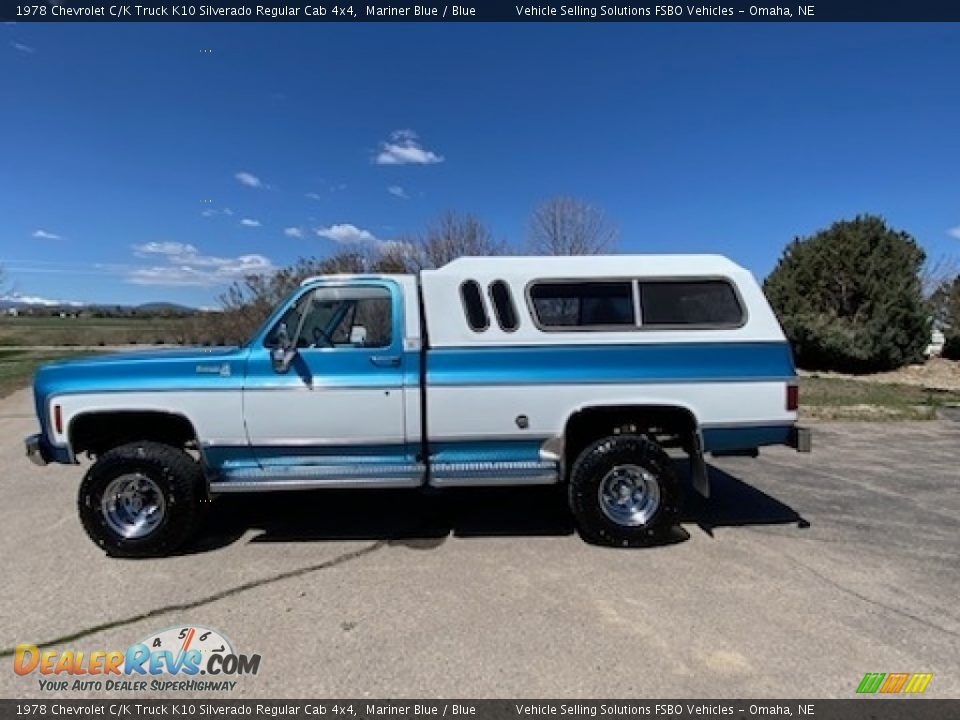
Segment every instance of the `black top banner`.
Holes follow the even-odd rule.
[[[417,2],[402,0],[304,0],[208,0],[179,3],[161,0],[143,0],[120,5],[121,0],[49,0],[34,3],[0,0],[0,21],[11,22],[411,22],[788,22],[960,22],[960,3],[956,0],[811,0],[810,4],[761,3],[744,0],[665,4],[665,0],[573,0],[566,2],[543,0],[421,0]]]

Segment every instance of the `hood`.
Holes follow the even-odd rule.
[[[235,346],[226,347],[195,347],[151,349],[135,350],[92,355],[79,358],[69,358],[52,362],[44,367],[78,367],[82,365],[96,365],[135,361],[139,362],[143,361],[150,362],[169,360],[204,359],[225,357],[235,355],[239,348]]]
[[[223,347],[207,348],[193,348],[149,350],[98,355],[46,364],[37,370],[34,380],[34,390],[38,408],[46,404],[43,399],[55,394],[221,389],[242,388],[247,348]]]

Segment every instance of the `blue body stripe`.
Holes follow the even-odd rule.
[[[744,450],[769,445],[788,444],[792,430],[793,425],[773,425],[769,426],[751,426],[716,428],[704,428],[702,432],[705,451],[717,451]]]
[[[205,461],[211,468],[222,470],[261,466],[268,467],[280,467],[310,465],[353,465],[361,469],[364,465],[388,466],[408,464],[416,459],[416,454],[408,444],[375,446],[258,446],[251,448],[247,446],[208,446],[203,449]],[[515,440],[461,441],[431,442],[431,462],[436,463],[486,463],[540,460],[539,449],[546,438]]]
[[[789,345],[785,342],[755,343],[725,343],[684,343],[623,345],[494,347],[470,349],[432,349],[427,354],[427,383],[431,386],[508,384],[513,385],[596,383],[642,383],[756,381],[784,380],[796,374]]]
[[[262,445],[254,447],[257,458],[263,466],[283,466],[307,464],[315,464],[388,465],[394,463],[409,463],[415,455],[407,444],[394,444],[396,445],[302,446],[279,445],[275,446]]]
[[[352,464],[360,468],[366,464],[379,466],[410,463],[414,458],[408,445],[385,446],[300,447],[286,446],[255,447],[255,458],[247,447],[209,447],[204,450],[205,459],[212,468],[225,469],[257,466],[280,467],[308,465]],[[519,440],[497,439],[489,440],[441,441],[430,442],[431,463],[473,463],[534,462],[540,460],[540,449],[546,438],[528,438]],[[717,451],[746,450],[771,445],[789,444],[792,425],[759,426],[744,426],[703,429],[704,450],[708,452]]]
[[[494,462],[527,461],[536,461],[540,459],[539,450],[546,437],[537,439],[470,441],[439,441],[430,443],[431,459],[434,463]]]
[[[524,347],[460,349],[433,349],[427,352],[427,378],[428,386],[511,384],[718,382],[780,380],[796,375],[790,350],[786,343],[693,343],[685,344],[655,344]],[[294,370],[282,376],[270,370],[266,348],[233,348],[208,351],[198,348],[170,353],[134,353],[46,365],[36,375],[36,390],[40,397],[57,393],[233,390],[274,386],[302,387],[306,380]],[[418,381],[418,353],[398,352],[403,358],[402,372],[374,367],[368,361],[369,351],[349,350],[329,352],[306,350],[305,357],[322,359],[315,364],[325,372],[308,379],[321,385],[354,387],[416,385]],[[255,368],[246,367],[248,353]]]

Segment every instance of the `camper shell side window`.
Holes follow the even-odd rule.
[[[591,280],[538,279],[529,283],[526,290],[528,309],[536,327],[545,332],[579,331],[732,329],[744,326],[747,317],[745,306],[733,282],[726,278],[712,277],[684,277],[680,278],[642,278]]]

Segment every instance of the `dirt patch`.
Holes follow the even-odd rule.
[[[827,421],[871,421],[875,422],[890,421],[919,420],[934,420],[937,416],[937,408],[919,405],[895,406],[895,407],[860,403],[849,405],[828,405],[820,406],[816,405],[802,406],[799,419],[803,422],[814,420]]]
[[[872,383],[908,385],[944,391],[960,391],[960,362],[937,358],[932,358],[925,363],[906,366],[895,371],[863,375],[851,375],[833,372],[819,372],[800,371],[801,376],[812,377],[847,379]]]

